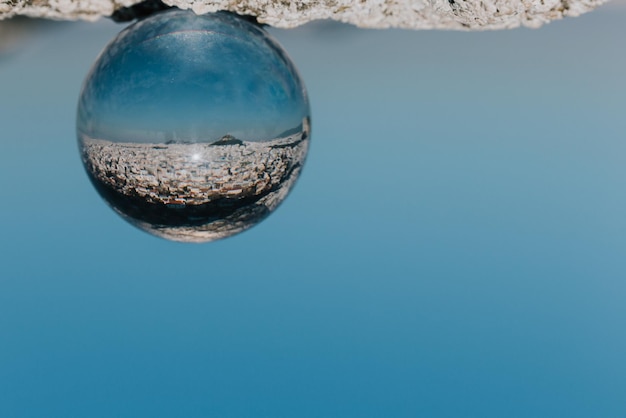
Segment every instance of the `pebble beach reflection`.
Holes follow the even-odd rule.
[[[79,143],[85,168],[96,189],[114,210],[134,225],[155,235],[177,241],[204,242],[226,237],[242,231],[261,221],[283,201],[299,175],[306,156],[310,134],[309,107],[305,89],[296,71],[282,49],[260,28],[237,17],[224,13],[200,16],[177,10],[160,13],[137,23],[125,30],[103,51],[85,81],[79,102],[77,127]]]

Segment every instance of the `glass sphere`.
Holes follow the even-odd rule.
[[[101,53],[87,76],[80,95],[77,116],[77,132],[80,150],[87,174],[99,193],[117,213],[136,226],[155,235],[177,241],[204,242],[227,237],[251,227],[263,219],[283,201],[299,175],[307,153],[310,127],[308,98],[302,81],[283,49],[261,28],[234,15],[222,12],[199,16],[190,11],[167,10],[133,24],[119,34]]]

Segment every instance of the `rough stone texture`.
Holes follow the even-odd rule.
[[[200,205],[218,199],[247,197],[264,195],[279,187],[294,165],[303,165],[308,143],[298,135],[262,142],[242,142],[238,144],[218,145],[201,143],[191,144],[152,144],[120,143],[83,137],[83,159],[88,170],[102,183],[122,194],[141,198],[150,203],[167,204]]]
[[[81,138],[83,160],[88,173],[97,189],[114,210],[129,222],[150,233],[166,239],[185,242],[205,242],[228,237],[251,227],[263,219],[283,201],[299,175],[308,150],[308,126],[303,132],[286,137],[263,142],[219,141],[215,143],[173,144],[153,144],[119,143],[85,137]]]
[[[579,15],[595,8],[607,0],[296,0],[164,0],[167,4],[186,9],[191,9],[200,14],[223,10],[227,10],[242,14],[256,16],[259,22],[282,28],[294,27],[316,19],[331,19],[369,28],[454,29],[469,30],[514,28],[520,26],[537,27],[552,20]],[[117,8],[130,6],[139,1],[135,0],[0,0],[0,19],[16,15],[62,19],[95,19],[101,16],[110,16]]]

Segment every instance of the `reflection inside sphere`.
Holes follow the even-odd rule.
[[[178,241],[204,242],[226,237],[247,229],[266,217],[284,199],[300,173],[307,152],[310,128],[308,99],[303,84],[291,62],[279,45],[259,27],[233,15],[225,13],[198,16],[189,11],[171,10],[154,15],[127,28],[104,49],[88,75],[80,95],[77,120],[78,139],[85,168],[94,186],[113,209],[133,224],[155,235]]]

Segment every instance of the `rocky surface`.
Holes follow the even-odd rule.
[[[295,136],[264,142],[244,142],[240,145],[184,144],[153,144],[119,143],[104,140],[83,138],[83,158],[88,171],[105,184],[123,194],[141,197],[151,203],[194,205],[203,204],[219,198],[240,197],[263,194],[277,186],[295,163],[302,163],[306,154],[306,142]]]
[[[81,139],[83,162],[97,189],[116,211],[134,224],[158,236],[179,241],[209,241],[228,236],[248,228],[267,216],[286,196],[298,176],[307,153],[308,140],[306,132],[275,140],[259,142],[242,142],[229,139],[214,143],[158,144],[119,143],[85,137]]]
[[[163,0],[166,4],[185,9],[191,9],[200,14],[223,10],[257,17],[259,22],[282,28],[291,28],[317,19],[331,19],[369,28],[451,29],[470,30],[515,28],[520,26],[537,27],[552,20],[579,15],[594,9],[607,0],[296,0],[277,1],[273,0]],[[62,19],[95,19],[101,16],[111,16],[114,11],[137,4],[138,0],[0,0],[0,19],[16,15]]]

